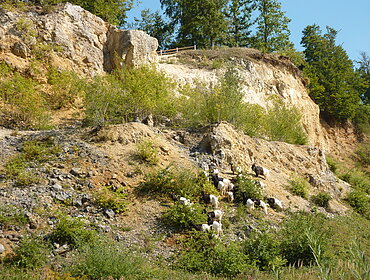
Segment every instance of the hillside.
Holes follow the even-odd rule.
[[[260,52],[252,49],[229,49],[188,51],[171,57],[160,57],[156,55],[157,40],[140,31],[118,29],[79,7],[66,3],[47,12],[38,6],[25,10],[0,10],[0,117],[0,266],[3,279],[130,279],[224,279],[229,276],[238,279],[271,279],[278,272],[286,279],[320,279],[320,272],[312,241],[326,252],[320,257],[330,259],[333,279],[341,273],[351,280],[351,269],[362,270],[353,253],[356,247],[347,236],[354,236],[366,259],[370,248],[368,209],[368,196],[359,196],[350,204],[349,196],[359,189],[367,191],[369,180],[365,175],[361,182],[352,183],[351,172],[338,173],[327,158],[328,154],[346,162],[355,152],[358,142],[352,126],[331,127],[320,120],[319,108],[308,96],[305,79],[289,58]],[[301,122],[308,141],[303,145],[274,141],[262,128],[254,127],[263,137],[249,136],[241,129],[225,121],[204,125],[189,125],[174,104],[191,98],[183,95],[182,88],[197,89],[200,83],[209,89],[222,83],[222,77],[230,66],[237,71],[244,103],[259,105],[261,112],[268,112],[276,98],[289,108],[295,106],[302,115]],[[102,111],[118,106],[121,82],[137,85],[135,78],[114,79],[114,70],[133,69],[145,65],[152,65],[166,77],[154,81],[154,85],[174,86],[165,89],[178,99],[170,103],[169,116],[144,109],[137,115],[119,115],[119,108],[112,113],[116,124],[103,123],[95,106],[88,113],[87,94],[96,90],[98,97],[110,93]],[[214,207],[204,203],[201,191],[217,196],[221,203],[223,234],[196,232],[193,224],[207,223],[206,211],[214,211]],[[282,202],[283,210],[268,206],[266,215],[259,207],[250,210],[243,202],[243,192],[255,195],[254,199],[274,198]],[[234,201],[230,201],[213,185],[209,174],[218,169],[220,178],[230,179],[236,185],[233,191]],[[269,170],[269,176],[256,177],[251,167],[254,162]],[[124,99],[126,108],[147,100],[135,90],[133,100]],[[136,87],[144,91],[153,86],[151,77],[137,76],[144,80]],[[39,129],[45,115],[38,114],[37,99],[52,120]],[[183,205],[173,199],[178,196],[189,198],[192,205]],[[88,119],[96,109],[98,117]],[[300,262],[306,269],[294,268]],[[231,166],[240,168],[237,173]]]

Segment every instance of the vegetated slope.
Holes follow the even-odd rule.
[[[257,163],[271,170],[270,177],[263,181],[266,185],[264,192],[267,197],[272,196],[282,200],[286,209],[310,211],[314,206],[311,201],[294,195],[287,190],[292,175],[310,179],[309,196],[313,195],[321,191],[326,191],[333,197],[328,208],[319,211],[342,214],[348,209],[340,201],[348,189],[346,184],[336,179],[328,168],[322,150],[313,147],[293,145],[279,142],[269,142],[244,135],[226,123],[209,127],[206,131],[194,133],[180,130],[161,130],[138,123],[126,123],[128,124],[106,127],[97,132],[89,130],[67,130],[36,132],[23,132],[13,133],[9,130],[1,130],[0,147],[2,151],[1,163],[2,171],[0,194],[0,207],[13,208],[22,213],[26,213],[27,221],[24,226],[4,228],[1,237],[1,243],[11,247],[28,231],[36,231],[50,232],[55,226],[55,222],[59,212],[85,219],[89,225],[114,236],[129,247],[137,248],[145,245],[145,240],[155,237],[159,234],[163,234],[155,253],[167,257],[176,248],[171,245],[172,231],[160,224],[159,218],[166,207],[159,205],[161,201],[168,205],[169,197],[154,198],[136,193],[138,186],[146,174],[173,164],[183,168],[197,170],[203,162],[220,169],[222,176],[232,178],[229,162],[237,164],[253,179],[253,175],[250,168],[253,156],[257,159]],[[55,156],[46,155],[48,159],[42,162],[37,162],[31,158],[23,171],[38,179],[19,183],[19,177],[10,177],[7,166],[12,157],[20,154],[25,144],[31,141],[38,143],[50,143],[59,149]],[[137,156],[137,144],[144,140],[152,142],[157,152],[158,162],[153,166],[142,163]],[[124,195],[124,207],[128,209],[122,214],[112,206],[101,204],[106,191],[114,195],[118,192]],[[280,220],[281,214],[270,210],[267,219]],[[237,205],[222,202],[232,208]],[[225,231],[231,236],[236,233]]]

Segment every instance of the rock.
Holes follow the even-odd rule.
[[[30,51],[26,44],[25,44],[22,42],[18,42],[14,44],[11,49],[12,53],[18,56],[23,58],[27,58],[29,54]]]
[[[84,174],[83,173],[79,168],[73,168],[70,170],[70,174],[74,175],[74,176],[78,177]]]
[[[4,253],[5,252],[5,248],[3,244],[0,243],[0,255]]]
[[[115,214],[115,212],[113,210],[109,209],[104,209],[103,213],[106,217],[110,219],[114,218]]]

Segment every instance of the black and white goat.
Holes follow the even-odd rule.
[[[271,208],[275,209],[279,211],[283,211],[283,205],[282,201],[278,200],[280,199],[272,198],[268,198],[267,201]]]

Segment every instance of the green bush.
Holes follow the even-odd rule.
[[[365,192],[364,192],[360,190],[355,190],[351,192],[350,192],[347,197],[346,199],[349,203],[354,209],[355,211],[359,213],[367,216],[370,217],[370,199]]]
[[[246,271],[249,266],[246,261],[246,257],[243,253],[238,243],[234,242],[230,242],[228,245],[224,244],[217,239],[213,238],[211,234],[203,232],[193,232],[191,236],[183,244],[184,250],[180,252],[175,262],[175,267],[190,272],[205,272],[214,275],[229,277],[234,277],[242,272]]]
[[[280,243],[276,237],[276,233],[259,232],[255,232],[243,243],[243,249],[250,262],[254,263],[260,270],[267,270],[274,271],[279,269],[287,262],[281,256]]]
[[[246,175],[242,174],[243,175],[237,177],[236,185],[238,191],[237,191],[235,196],[235,200],[239,202],[243,201],[242,194],[244,191],[246,194],[247,198],[262,199],[263,199],[263,189],[252,180],[247,177]]]
[[[303,178],[302,178],[295,177],[290,180],[289,181],[289,188],[291,192],[295,195],[302,197],[302,198],[307,199],[308,197],[308,189],[309,185],[307,181]]]
[[[65,216],[61,216],[58,223],[56,227],[51,234],[51,238],[52,242],[55,242],[61,244],[68,244],[72,246],[76,247],[93,242],[97,238],[96,234],[93,230],[86,228],[85,223],[81,219]]]
[[[155,145],[151,140],[143,140],[136,144],[136,155],[139,160],[143,162],[151,165],[155,165],[158,163],[159,159],[158,153],[159,153],[158,149]]]
[[[66,272],[70,272],[75,277],[82,277],[82,279],[148,279],[150,274],[145,271],[144,260],[136,254],[131,253],[119,243],[110,241],[106,239],[100,239],[80,248],[79,253],[74,255],[71,265],[65,268]]]
[[[202,214],[202,208],[198,204],[194,204],[190,206],[177,203],[162,214],[162,221],[167,225],[174,227],[179,230],[187,230],[191,229],[193,224],[197,224],[206,223],[207,219],[206,214]]]
[[[323,252],[327,251],[328,234],[326,230],[322,228],[322,222],[320,217],[302,213],[296,213],[283,223],[280,231],[279,232],[279,237],[281,241],[281,250],[283,258],[287,260],[287,264],[295,266],[314,264],[315,258],[310,246],[310,241],[306,233],[308,231],[312,232],[315,236]]]
[[[127,207],[127,193],[125,193],[119,190],[114,191],[109,185],[108,187],[104,187],[95,192],[94,196],[96,201],[101,207],[113,210],[116,213],[121,213],[125,211]]]
[[[154,68],[144,67],[132,68],[101,77],[97,77],[86,89],[85,107],[85,123],[90,125],[103,124],[114,124],[132,121],[138,118],[142,119],[150,115],[155,119],[160,116],[164,116],[171,117],[175,115],[175,97],[173,93],[175,86],[164,74],[157,71]]]
[[[144,182],[140,183],[139,189],[142,194],[151,195],[171,195],[172,193],[183,196],[190,199],[196,198],[200,196],[202,190],[203,190],[209,193],[217,193],[217,191],[203,176],[195,174],[194,172],[188,169],[177,167],[173,165],[169,165],[168,167],[159,170],[152,173],[146,174]]]
[[[360,144],[356,152],[357,157],[360,162],[365,165],[370,165],[370,142],[368,142]]]
[[[337,168],[338,170],[338,166],[337,162],[330,157],[328,156],[326,156],[326,161],[328,165],[330,170],[334,173],[336,174]]]
[[[35,268],[44,266],[47,262],[49,258],[48,254],[52,252],[49,247],[42,239],[42,237],[36,236],[32,236],[30,237],[26,237],[22,239],[18,247],[17,246],[14,252],[15,254],[13,261],[16,265],[26,268]]]
[[[312,202],[318,206],[326,208],[329,206],[329,202],[332,198],[329,193],[325,192],[321,192],[316,195],[312,196]]]
[[[11,226],[25,226],[29,221],[25,214],[23,210],[19,209],[14,206],[6,205],[0,205],[0,224],[3,229],[7,229]]]
[[[67,108],[71,106],[77,98],[83,97],[84,90],[86,85],[84,80],[78,78],[77,74],[73,72],[69,71],[60,71],[53,67],[51,67],[48,72],[47,79],[48,77],[48,82],[51,86],[51,93],[48,97],[47,100],[50,107],[55,110],[56,109]]]
[[[340,176],[341,179],[349,183],[354,189],[362,191],[368,193],[366,194],[370,194],[370,179],[366,172],[357,169],[353,169],[348,171],[348,172],[341,175]]]

